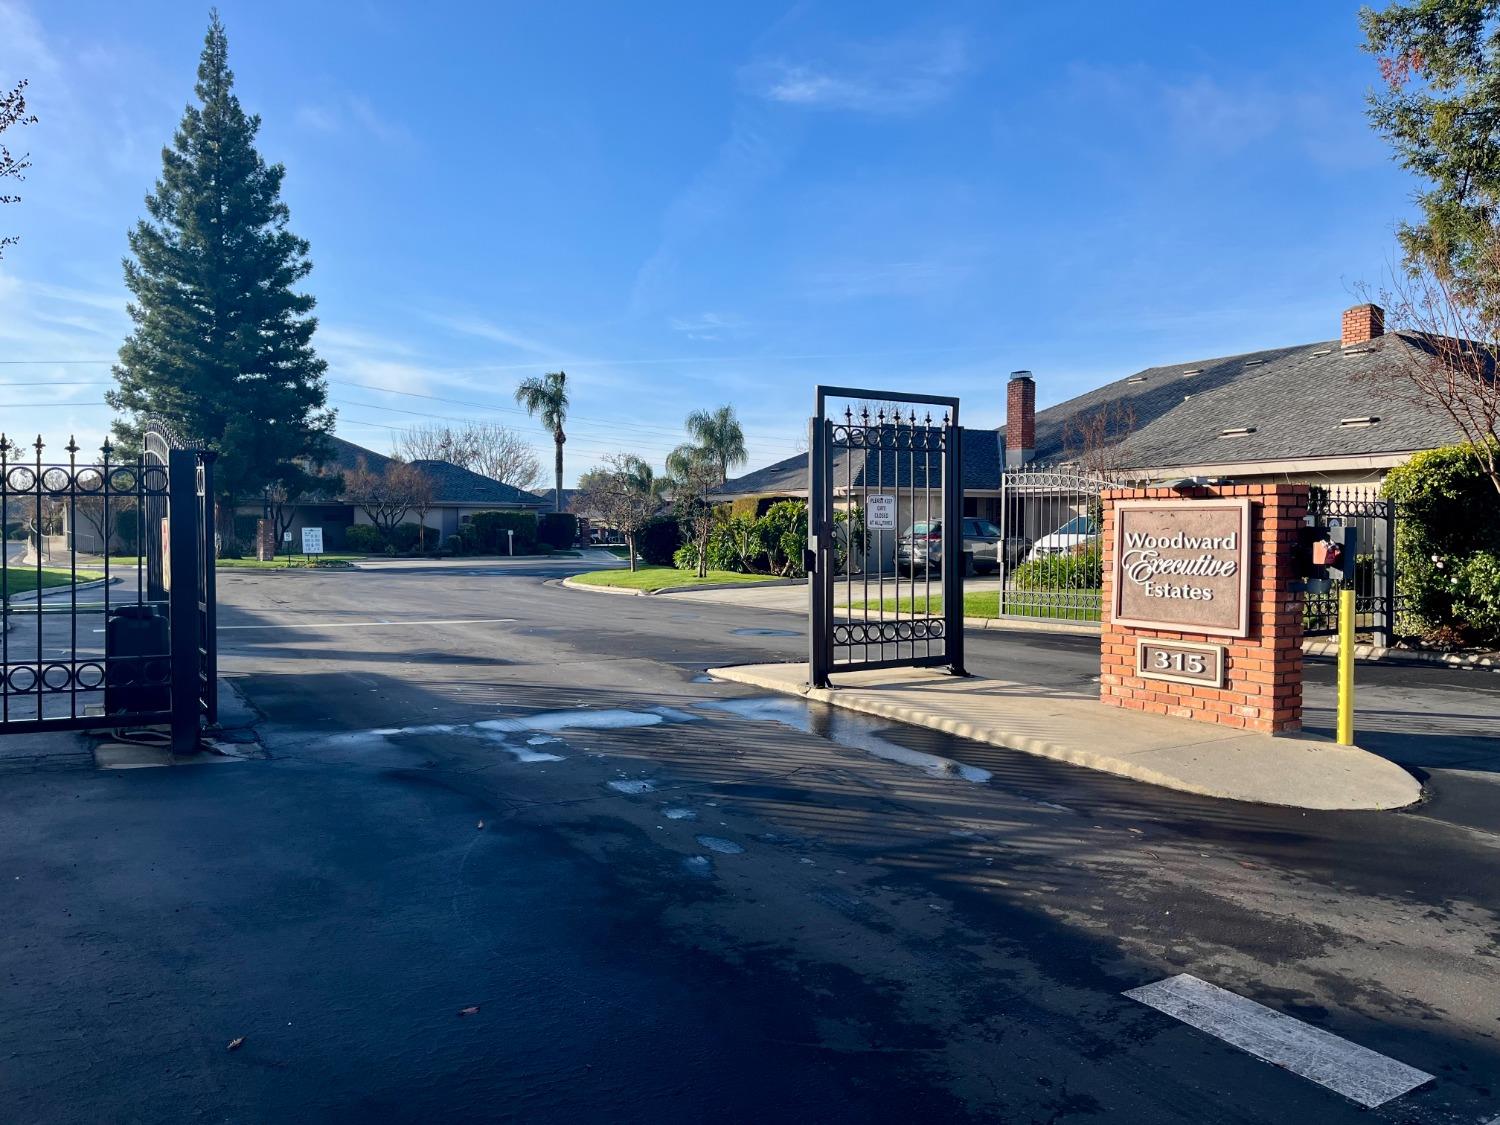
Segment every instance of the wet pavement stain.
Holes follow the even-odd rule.
[[[705,835],[700,835],[695,838],[699,845],[709,850],[722,854],[741,854],[745,852],[745,848],[741,845],[725,838]]]
[[[951,759],[902,746],[886,737],[884,733],[892,728],[890,723],[859,714],[828,708],[816,709],[806,701],[782,696],[757,696],[737,699],[706,701],[696,705],[700,708],[728,713],[751,721],[774,722],[880,758],[916,767],[934,777],[953,777],[980,784],[990,781],[993,775],[987,770],[962,764]]]
[[[758,627],[742,627],[729,630],[732,635],[745,636],[794,637],[803,636],[801,632],[792,630]]]

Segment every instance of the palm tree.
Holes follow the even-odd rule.
[[[694,411],[686,419],[686,428],[702,450],[718,463],[720,483],[726,480],[728,469],[746,462],[748,458],[743,432],[731,405],[725,405],[713,411]]]
[[[569,403],[566,388],[566,374],[562,371],[546,373],[542,378],[527,378],[516,388],[515,399],[529,414],[538,418],[544,428],[551,433],[555,444],[555,512],[563,512],[563,448],[566,438],[563,428]]]

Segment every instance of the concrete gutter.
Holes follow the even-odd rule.
[[[921,668],[840,674],[836,689],[808,689],[806,664],[762,664],[709,669],[718,678],[805,698],[1198,795],[1265,804],[1323,810],[1383,810],[1401,808],[1421,799],[1421,787],[1413,776],[1390,761],[1355,747],[1341,747],[1328,740],[1239,732],[1184,720],[1107,708],[1088,696],[979,677],[959,678]]]
[[[560,583],[567,588],[595,592],[602,592],[630,596],[668,596],[680,593],[698,593],[719,590],[745,589],[806,584],[805,580],[782,579],[748,583],[719,583],[651,589],[634,589],[576,582],[574,577],[563,578]]]

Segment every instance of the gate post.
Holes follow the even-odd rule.
[[[812,688],[829,688],[829,673],[831,669],[831,619],[827,561],[831,544],[828,540],[830,532],[824,512],[828,482],[826,478],[826,429],[823,419],[823,398],[819,394],[816,415],[809,421],[809,482],[808,523],[809,549],[805,560],[808,577],[810,619],[809,640],[809,683]]]
[[[207,723],[211,726],[218,721],[216,602],[216,559],[217,547],[214,482],[213,473],[216,451],[204,450],[197,453],[202,473],[197,479],[201,570],[201,599],[199,628],[201,632],[204,685],[202,703]]]
[[[949,415],[944,436],[944,507],[942,573],[945,648],[950,674],[966,677],[964,653],[963,581],[965,572],[963,524],[963,488],[961,432],[958,422],[958,410],[956,400]]]
[[[168,533],[163,548],[169,560],[169,586],[167,591],[169,611],[171,686],[170,742],[172,754],[190,754],[198,750],[200,669],[199,656],[200,517],[197,490],[197,459],[193,451],[173,449],[168,452]]]

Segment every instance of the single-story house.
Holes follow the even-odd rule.
[[[1030,371],[1013,372],[1008,384],[1006,422],[995,429],[962,428],[965,513],[994,519],[1003,470],[1018,467],[1086,467],[1121,481],[1170,480],[1193,476],[1230,477],[1243,482],[1275,480],[1377,487],[1387,471],[1418,452],[1461,439],[1454,422],[1436,405],[1419,401],[1402,383],[1402,366],[1427,348],[1422,339],[1405,333],[1384,333],[1382,309],[1368,303],[1345,311],[1340,338],[1231,356],[1147,368],[1040,411],[1035,409],[1036,383]],[[751,496],[768,500],[807,497],[807,457],[800,453],[726,482],[717,497],[725,501]],[[834,471],[836,489],[845,478],[846,467],[841,461]]]
[[[1089,511],[1091,490],[1066,484],[1073,471],[1118,482],[1167,481],[1199,476],[1248,482],[1287,481],[1377,489],[1387,472],[1416,453],[1461,439],[1456,425],[1437,405],[1420,401],[1404,380],[1403,367],[1428,355],[1432,346],[1420,336],[1385,332],[1383,310],[1364,303],[1343,312],[1340,338],[1243,354],[1146,368],[1038,412],[1035,381],[1030,371],[1013,372],[1006,388],[1006,423],[994,429],[962,428],[964,514],[998,524],[1008,535],[1031,541],[1058,531]],[[717,495],[720,500],[807,498],[807,456],[801,453],[727,481]],[[908,487],[902,466],[875,473],[868,454],[841,452],[832,473],[837,507],[846,484],[882,476],[882,490]],[[903,529],[922,515],[902,510],[897,519]]]
[[[420,522],[438,534],[428,540],[438,542],[457,532],[476,512],[514,510],[546,511],[541,502],[534,494],[441,460],[413,460],[410,464],[432,483],[433,504]],[[373,472],[381,474],[394,459],[337,437],[329,438],[330,454],[314,470],[339,484],[337,490],[330,488],[326,494],[292,502],[290,529],[293,544],[300,544],[303,527],[322,527],[327,548],[336,550],[342,545],[344,529],[352,525],[373,523],[368,515],[342,495],[342,477],[363,465]],[[264,500],[250,500],[240,504],[237,515],[254,519],[264,514]],[[402,522],[418,522],[417,513],[411,512]]]

